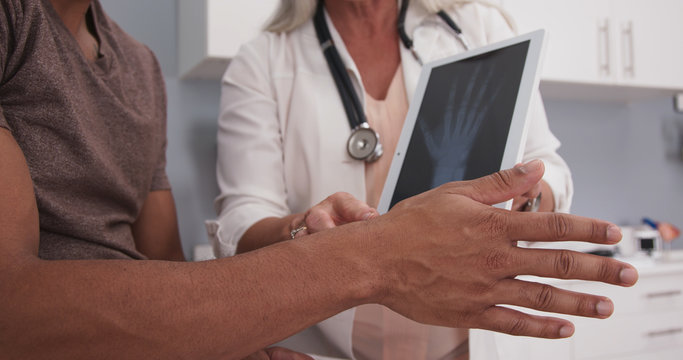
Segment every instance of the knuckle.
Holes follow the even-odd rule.
[[[572,230],[572,223],[565,215],[553,213],[549,218],[549,226],[553,232],[553,236],[558,240],[562,240],[567,239]]]
[[[341,201],[350,201],[355,199],[352,195],[346,192],[338,192],[334,194],[333,195],[333,196]]]
[[[596,307],[593,301],[583,294],[576,299],[575,308],[576,314],[582,316],[592,316],[596,314]]]
[[[561,278],[565,279],[570,278],[572,274],[576,271],[577,267],[577,260],[575,254],[570,251],[566,250],[560,250],[557,255],[555,261],[555,266],[557,275]]]
[[[331,195],[330,195],[323,200],[320,204],[320,205],[333,206],[342,200],[340,193],[335,193]]]
[[[554,289],[551,285],[542,284],[534,299],[535,303],[536,309],[541,310],[549,310],[554,303]]]
[[[508,225],[508,218],[504,214],[497,211],[485,211],[481,216],[479,221],[477,225],[484,228],[487,234],[493,237],[497,237],[505,235],[507,233]]]
[[[320,223],[323,217],[326,216],[326,212],[323,210],[319,208],[312,208],[308,213],[305,218],[305,224],[310,227],[315,226]]]
[[[600,281],[612,282],[617,283],[618,273],[619,270],[612,267],[609,261],[605,259],[600,259],[602,260],[597,267],[597,276]]]
[[[591,240],[595,240],[599,239],[604,236],[605,233],[606,235],[606,231],[601,231],[601,227],[596,221],[592,221],[591,223],[590,230],[590,238]],[[603,234],[602,236],[600,235]]]
[[[508,171],[499,171],[491,175],[491,177],[494,181],[497,187],[505,189],[510,188],[513,186],[514,182],[511,173]]]
[[[491,272],[495,272],[503,270],[507,267],[509,262],[508,255],[501,251],[497,250],[493,250],[487,252],[484,259],[484,264],[487,270]]]
[[[529,326],[528,322],[522,318],[513,318],[508,322],[506,330],[507,333],[513,335],[523,335],[527,333]]]

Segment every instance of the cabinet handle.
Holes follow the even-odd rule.
[[[646,297],[649,299],[659,298],[666,297],[672,297],[681,295],[682,291],[680,290],[674,290],[670,291],[667,291],[652,293],[647,294]]]
[[[610,65],[610,32],[609,19],[603,19],[601,24],[598,25],[599,39],[598,49],[599,63],[599,70],[602,75],[609,77],[611,72]]]
[[[652,338],[677,334],[683,332],[683,328],[678,327],[680,328],[675,328],[663,330],[653,331],[646,333],[646,337]]]
[[[634,40],[633,25],[632,21],[628,21],[622,28],[622,58],[624,63],[624,67],[623,69],[625,77],[635,77],[634,52]]]

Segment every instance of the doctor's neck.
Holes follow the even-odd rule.
[[[325,0],[324,3],[327,11],[335,26],[341,34],[351,37],[372,37],[389,32],[395,34],[398,10],[398,5],[396,0]]]

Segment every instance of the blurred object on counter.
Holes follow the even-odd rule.
[[[621,242],[617,245],[620,256],[628,258],[647,256],[652,258],[656,258],[660,257],[662,248],[662,239],[658,230],[646,225],[642,225],[638,226],[622,226],[621,228],[623,236]]]
[[[663,222],[657,222],[651,219],[647,218],[643,218],[643,223],[659,231],[663,241],[667,242],[671,242],[675,239],[680,236],[681,231],[675,226],[669,223]]]
[[[652,228],[658,231],[664,244],[664,248],[663,248],[665,255],[669,255],[671,248],[671,244],[673,240],[679,237],[681,232],[677,227],[669,223],[663,222],[657,222],[651,219],[647,218],[643,218],[642,222],[648,225]]]

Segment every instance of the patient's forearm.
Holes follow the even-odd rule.
[[[370,278],[356,255],[351,255],[335,232],[326,238],[284,243],[235,257],[200,263],[183,263],[152,261],[44,261],[35,258],[18,261],[10,272],[2,266],[0,278],[0,320],[0,347],[5,357],[18,359],[97,358],[104,354],[113,354],[124,359],[143,358],[240,358],[346,309],[365,302],[373,291]]]

